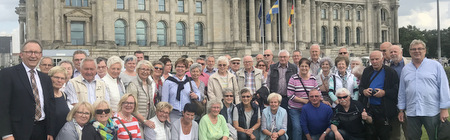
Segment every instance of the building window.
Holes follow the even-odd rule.
[[[147,26],[145,22],[143,21],[138,21],[136,25],[136,32],[137,44],[140,46],[146,46],[147,40],[147,31],[146,33]]]
[[[84,22],[71,22],[71,44],[74,45],[84,45]]]
[[[326,13],[327,15],[326,9],[321,9],[321,17],[322,19],[326,19],[327,17]]]
[[[382,40],[382,42],[386,42],[387,40],[387,30],[382,30],[382,36],[381,34]]]
[[[201,23],[196,23],[194,27],[195,40],[195,44],[198,46],[203,46],[203,27]]]
[[[333,43],[336,45],[338,45],[339,41],[338,43],[338,37],[339,33],[338,32],[339,30],[337,26],[336,25],[333,29],[333,31],[334,37],[333,35],[334,39],[333,37]]]
[[[159,0],[158,3],[158,10],[161,11],[165,11],[165,0]]]
[[[167,38],[166,28],[166,24],[163,22],[161,21],[157,23],[157,42],[159,46],[166,46]]]
[[[184,12],[184,0],[178,0],[178,12]]]
[[[356,16],[357,20],[361,20],[361,11],[356,11]]]
[[[345,30],[345,44],[349,45],[350,43],[350,27],[346,27]]]
[[[120,9],[124,9],[124,0],[117,0],[117,6],[116,4],[117,7],[115,8]]]
[[[138,0],[138,10],[145,10],[145,0]]]
[[[185,26],[183,22],[178,22],[176,25],[176,35],[177,45],[180,46],[185,46]]]
[[[359,26],[357,29],[356,27],[356,42],[359,46],[361,43],[361,30]]]
[[[326,34],[327,36],[326,27],[324,26],[322,26],[321,31],[321,43],[325,45],[326,45]]]
[[[346,20],[350,20],[350,10],[345,10],[345,16]]]
[[[81,7],[88,7],[89,5],[89,4],[88,0],[65,0],[66,4],[66,6]]]
[[[381,20],[383,21],[386,21],[386,10],[382,9],[381,10],[381,14],[380,12],[381,16]]]
[[[115,23],[115,41],[117,46],[125,46],[126,42],[126,35],[125,22],[122,20],[117,20]]]
[[[196,13],[202,13],[202,2],[200,1],[196,1]]]
[[[333,19],[339,19],[339,16],[338,9],[333,9]]]

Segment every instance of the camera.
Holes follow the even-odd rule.
[[[376,94],[379,90],[372,90],[372,94],[371,92],[372,95]]]

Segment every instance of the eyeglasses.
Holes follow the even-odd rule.
[[[228,65],[224,64],[218,64],[218,67],[226,67]]]
[[[123,102],[123,105],[134,105],[136,103],[132,102]]]
[[[226,95],[223,97],[234,97],[234,95]]]
[[[243,98],[250,98],[252,96],[240,96]]]
[[[94,111],[96,112],[94,113],[99,114],[103,114],[103,111],[105,114],[109,114],[111,110],[109,109],[102,109],[104,110],[100,109],[98,109]]]
[[[309,96],[309,98],[319,98],[321,96],[317,95],[312,95],[314,96]]]
[[[82,115],[90,115],[90,113],[88,112],[81,112],[77,111],[76,113]]]
[[[46,67],[52,67],[54,65],[50,64],[40,64],[41,66]]]
[[[139,68],[139,70],[143,71],[147,71],[147,72],[152,70],[150,69]]]
[[[339,52],[340,55],[347,54],[347,52]]]
[[[272,56],[269,54],[265,54],[262,56],[267,57]]]
[[[410,48],[410,51],[420,51],[425,50],[425,48]]]
[[[167,115],[171,112],[158,111],[161,113],[165,115]]]
[[[257,65],[260,67],[265,67],[267,65]]]
[[[161,67],[154,67],[156,71],[157,70],[163,70],[163,68]]]
[[[240,65],[240,63],[238,62],[233,62],[232,64],[236,65]]]
[[[340,99],[345,99],[349,96],[348,95],[347,96],[339,97],[336,98]]]
[[[249,63],[253,63],[253,61],[244,61],[244,63],[248,64]]]
[[[31,51],[24,51],[22,52],[29,56],[31,56],[33,54],[37,55],[41,55],[42,53],[43,52]]]
[[[187,68],[184,66],[176,66],[176,68]]]
[[[65,80],[67,78],[63,77],[53,76],[50,78],[55,78],[57,80]]]

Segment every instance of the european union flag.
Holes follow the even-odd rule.
[[[269,11],[269,12],[266,16],[266,24],[270,24],[271,23],[273,14],[278,14],[279,12],[279,0],[277,0]]]

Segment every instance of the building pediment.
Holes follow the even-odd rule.
[[[65,14],[66,17],[75,17],[90,18],[92,15],[91,14],[81,9],[75,9]]]

